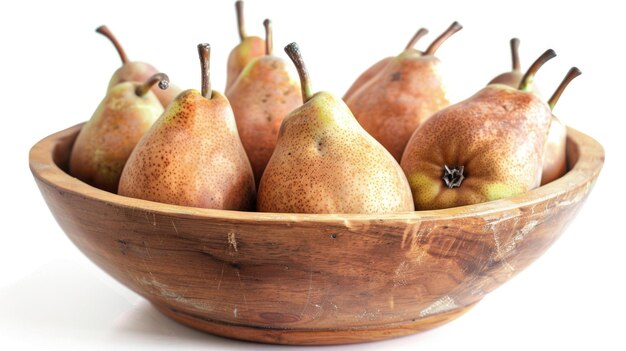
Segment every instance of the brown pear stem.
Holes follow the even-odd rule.
[[[553,49],[549,49],[541,55],[531,66],[524,75],[521,80],[518,89],[522,91],[530,91],[534,80],[534,76],[541,66],[551,59],[557,56]]]
[[[125,64],[128,62],[128,58],[120,43],[119,42],[113,34],[108,28],[107,26],[103,25],[96,29],[96,32],[101,34],[108,38],[114,46],[116,49],[120,57],[123,64]]]
[[[558,101],[563,92],[572,80],[583,73],[576,67],[572,67],[568,72],[554,93],[548,101],[548,104],[551,110],[552,110]]]
[[[149,78],[142,84],[138,86],[135,91],[136,95],[140,97],[144,96],[158,81],[159,85],[160,90],[166,90],[169,86],[169,77],[164,73],[156,73]]]
[[[450,26],[447,30],[442,33],[439,37],[434,40],[424,53],[427,55],[434,55],[440,46],[451,36],[463,28],[459,23],[455,21]]]
[[[201,86],[201,92],[202,96],[208,99],[212,99],[212,93],[210,79],[210,44],[202,43],[198,45],[198,50],[201,66],[201,75],[202,79]]]
[[[303,102],[305,103],[313,96],[310,78],[302,57],[298,44],[294,42],[290,43],[284,49],[287,54],[294,64],[298,72],[300,79]]]
[[[512,58],[512,70],[515,71],[521,71],[521,66],[519,58],[519,50],[520,40],[517,38],[512,38],[510,41],[511,54]]]
[[[238,29],[241,42],[242,41],[246,38],[246,34],[244,21],[243,8],[244,4],[243,1],[239,0],[235,3],[237,19],[238,27]]]
[[[420,28],[414,35],[408,43],[406,47],[405,46],[405,50],[408,50],[414,47],[417,42],[424,36],[427,34],[428,34],[428,30],[424,28]]]
[[[265,19],[263,23],[264,24],[266,37],[265,41],[266,47],[266,55],[272,55],[273,51],[273,39],[272,24],[270,20],[269,19]]]

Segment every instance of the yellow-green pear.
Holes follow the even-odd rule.
[[[157,73],[148,79],[145,83],[129,82],[119,83],[111,88],[90,119],[81,129],[73,146],[69,164],[69,170],[72,175],[98,188],[112,192],[117,192],[119,180],[124,166],[134,147],[163,112],[163,107],[150,89],[158,82],[161,89],[166,89],[170,81],[165,74]]]
[[[384,213],[410,211],[414,209],[409,186],[401,168],[391,155],[360,126],[344,102],[339,98],[327,92],[313,94],[308,74],[296,43],[290,43],[285,49],[297,68],[300,78],[304,104],[293,111],[283,120],[274,152],[262,177],[258,192],[257,209],[264,212],[313,213]]]

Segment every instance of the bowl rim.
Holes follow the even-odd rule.
[[[582,186],[591,186],[602,168],[605,155],[603,147],[594,139],[570,127],[567,127],[568,143],[577,148],[578,159],[570,170],[563,176],[554,181],[519,195],[483,203],[436,210],[415,211],[379,214],[319,214],[254,212],[199,208],[168,204],[122,196],[96,188],[68,174],[54,162],[53,155],[57,145],[78,133],[84,122],[47,136],[33,145],[29,153],[29,166],[34,177],[58,190],[97,201],[131,209],[147,211],[160,214],[190,217],[197,217],[237,221],[268,222],[300,222],[304,221],[334,223],[384,221],[388,220],[416,222],[426,220],[456,219],[475,216],[488,216],[495,213],[511,211],[523,206],[529,206],[565,194],[570,190]]]

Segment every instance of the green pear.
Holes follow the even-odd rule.
[[[327,92],[313,94],[308,74],[296,43],[290,43],[285,49],[297,68],[300,78],[304,104],[290,113],[283,121],[280,129],[276,147],[263,175],[258,189],[257,210],[265,212],[314,213],[388,213],[414,210],[410,189],[402,170],[390,154],[360,126],[344,102],[339,98]]]
[[[243,1],[240,0],[235,2],[237,16],[238,28],[240,39],[240,43],[233,48],[229,54],[227,66],[227,81],[225,91],[227,92],[234,83],[244,68],[254,59],[265,55],[265,41],[261,38],[257,36],[248,36],[245,29],[243,11]]]
[[[130,61],[127,56],[121,44],[113,34],[108,27],[103,25],[97,28],[96,31],[109,39],[116,49],[122,62],[122,66],[115,71],[110,80],[108,89],[111,89],[118,84],[124,82],[142,82],[158,72],[153,66],[147,63],[139,61]],[[167,90],[162,90],[154,87],[152,91],[156,96],[164,108],[181,92],[181,89],[171,84]]]
[[[98,188],[112,192],[117,192],[118,184],[123,168],[136,144],[163,112],[163,107],[150,89],[158,82],[161,89],[166,89],[170,81],[165,74],[157,73],[148,79],[145,83],[127,82],[119,83],[111,88],[90,119],[81,129],[73,146],[69,163],[69,170],[72,175]]]
[[[434,113],[449,105],[444,84],[440,70],[440,60],[433,55],[444,41],[463,27],[455,22],[430,45],[425,52],[409,49],[394,57],[382,70],[347,98],[346,103],[364,129],[378,141],[400,162],[403,151],[409,139],[416,128]]]
[[[518,89],[501,84],[488,85],[470,98],[439,111],[416,130],[406,147],[401,163],[412,189],[416,210],[438,209],[473,204],[521,194],[540,185],[544,149],[552,115],[549,106],[530,89],[536,71],[547,61],[557,55],[549,49],[531,66],[522,79]]]
[[[202,92],[192,89],[184,91],[174,99],[167,109],[137,145],[124,168],[120,181],[119,191],[120,195],[159,202],[186,206],[233,210],[250,210],[254,205],[255,186],[252,170],[240,140],[232,110],[226,97],[220,93],[211,90],[209,76],[209,44],[200,44],[198,48],[202,67]]]
[[[260,180],[266,166],[274,150],[280,126],[285,116],[290,112],[302,104],[299,81],[295,75],[291,63],[272,54],[272,38],[271,23],[268,19],[264,23],[266,30],[266,55],[257,58],[249,63],[230,89],[226,93],[234,112],[240,137],[252,166],[257,184]]]

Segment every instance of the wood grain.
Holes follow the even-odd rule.
[[[341,344],[389,338],[435,327],[457,317],[487,294],[520,272],[548,249],[579,210],[590,191],[603,165],[604,151],[594,139],[572,129],[568,130],[568,160],[571,170],[558,180],[519,196],[486,203],[442,210],[380,215],[322,215],[261,213],[213,210],[176,206],[123,197],[94,188],[70,176],[65,172],[69,151],[79,129],[79,125],[44,138],[30,150],[30,167],[43,196],[56,219],[67,235],[83,253],[109,274],[150,301],[163,313],[189,326],[224,336],[270,343],[293,344]]]

